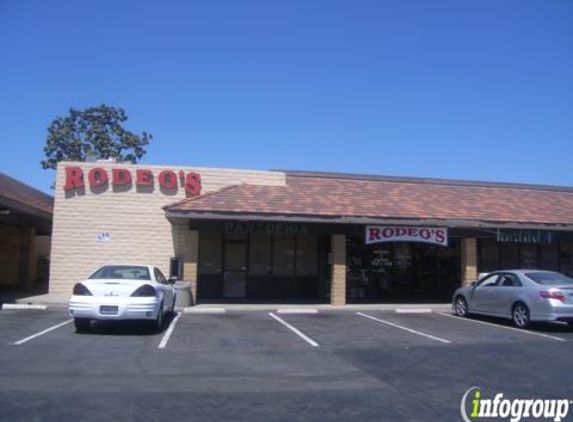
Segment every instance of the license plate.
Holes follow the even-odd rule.
[[[100,314],[105,315],[117,315],[118,313],[118,306],[100,306]]]

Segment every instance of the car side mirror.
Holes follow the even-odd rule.
[[[478,283],[474,281],[473,283],[472,281],[470,285],[473,287],[475,287],[477,284]]]

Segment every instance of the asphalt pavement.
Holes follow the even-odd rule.
[[[508,397],[573,398],[570,380],[573,331],[561,324],[540,324],[527,331],[517,330],[504,321],[484,318],[461,319],[445,313],[401,314],[380,311],[348,312],[319,312],[315,314],[279,314],[275,312],[247,312],[233,311],[222,314],[182,314],[176,319],[167,319],[163,332],[157,333],[138,323],[97,323],[89,334],[77,334],[64,308],[42,311],[0,310],[0,421],[215,421],[429,421],[460,421],[460,398],[470,387],[477,386],[485,391],[502,392]]]

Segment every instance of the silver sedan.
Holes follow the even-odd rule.
[[[518,328],[525,328],[533,321],[561,321],[566,322],[573,328],[573,279],[557,272],[534,270],[510,270],[506,271],[498,271],[490,273],[470,285],[458,288],[453,295],[453,311],[459,316],[465,317],[469,314],[479,314],[507,318],[511,319]]]

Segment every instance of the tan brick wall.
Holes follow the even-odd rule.
[[[345,235],[333,235],[331,238],[331,262],[332,266],[331,279],[331,304],[335,306],[342,306],[346,304],[346,240]]]
[[[72,163],[62,162],[58,166],[55,195],[55,204],[51,250],[50,291],[54,293],[69,293],[74,283],[84,278],[97,267],[109,263],[146,263],[159,266],[167,275],[169,268],[169,259],[177,253],[181,256],[182,250],[178,244],[182,240],[171,231],[185,230],[185,227],[172,228],[171,224],[166,218],[162,207],[185,198],[184,188],[179,187],[171,195],[166,195],[158,188],[157,177],[162,170],[185,171],[194,171],[200,174],[202,179],[202,193],[214,191],[226,186],[244,183],[251,184],[283,186],[286,182],[284,173],[278,172],[171,166],[141,165],[106,163]],[[131,170],[134,179],[136,169],[149,169],[154,173],[155,186],[152,192],[137,192],[134,185],[124,192],[114,192],[110,183],[105,191],[95,194],[86,183],[84,194],[72,196],[66,193],[63,188],[65,181],[65,169],[68,165],[82,168],[86,181],[88,170],[98,167],[106,169],[111,177],[111,168],[122,168]],[[96,232],[106,231],[111,234],[111,242],[95,242]],[[191,233],[182,236],[184,243],[193,242]]]
[[[461,240],[461,265],[462,285],[467,285],[477,280],[478,273],[477,272],[477,240],[474,238],[467,238]]]

